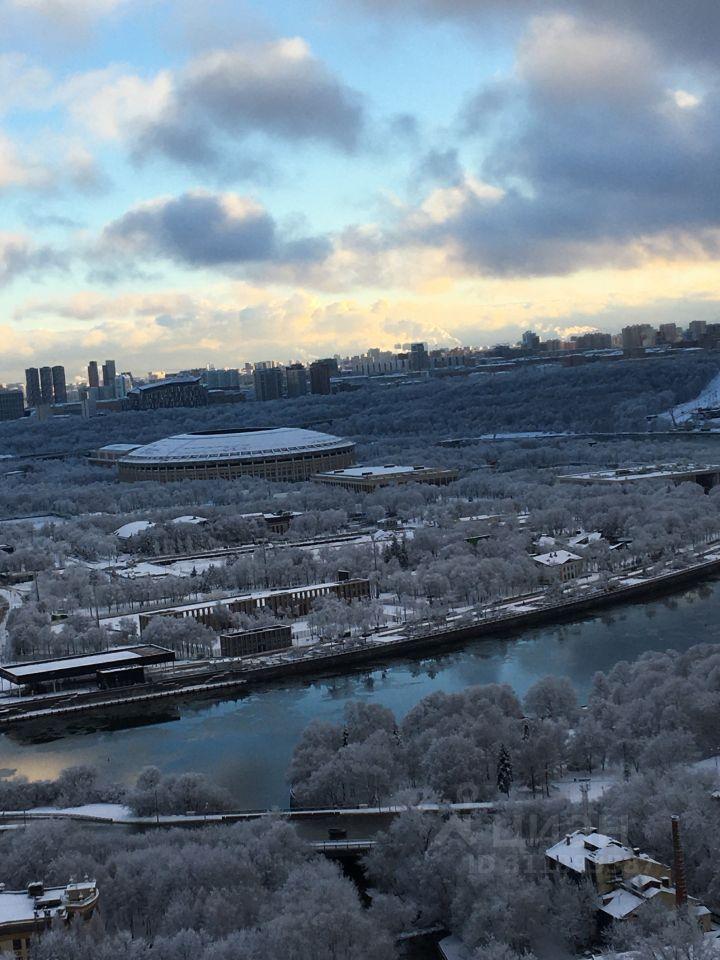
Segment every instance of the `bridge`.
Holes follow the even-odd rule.
[[[21,829],[31,822],[46,821],[66,821],[145,831],[159,828],[202,827],[277,817],[293,823],[299,836],[313,850],[326,856],[339,859],[360,857],[377,844],[377,835],[387,830],[398,815],[411,810],[434,816],[493,814],[496,808],[493,802],[437,803],[428,802],[411,805],[392,805],[368,807],[237,811],[230,813],[208,813],[190,812],[178,815],[133,816],[128,809],[116,804],[99,804],[63,810],[0,811],[0,831]]]

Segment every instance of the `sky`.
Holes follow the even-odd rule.
[[[446,346],[514,341],[529,327],[547,337],[640,323],[720,321],[720,58],[720,4],[712,0],[263,0],[0,0],[0,383],[21,380],[26,366],[64,363],[70,380],[82,375],[89,359],[115,358],[120,371],[168,370],[266,360],[303,360],[420,340]]]

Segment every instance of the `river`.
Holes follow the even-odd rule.
[[[337,722],[347,701],[355,698],[385,704],[400,718],[424,696],[436,690],[457,691],[474,684],[506,682],[522,695],[537,678],[550,674],[568,676],[583,699],[586,695],[594,672],[609,669],[620,660],[633,660],[648,650],[685,649],[697,643],[720,641],[720,576],[661,599],[640,603],[629,603],[561,625],[537,627],[501,640],[469,641],[447,653],[419,659],[404,658],[342,676],[292,681],[259,688],[240,698],[176,701],[61,718],[26,723],[0,736],[0,775],[22,774],[31,779],[54,777],[63,767],[89,762],[104,768],[109,778],[129,782],[143,765],[154,764],[166,772],[200,771],[232,791],[239,808],[263,808],[288,805],[288,786],[284,777],[294,746],[304,726],[314,718]]]

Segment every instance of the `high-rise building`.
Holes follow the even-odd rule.
[[[240,374],[238,368],[231,368],[217,369],[210,367],[202,372],[202,381],[209,389],[218,390],[239,390],[240,386]]]
[[[53,397],[55,403],[67,403],[67,393],[65,369],[62,365],[56,365],[52,367]]]
[[[40,380],[41,404],[48,406],[52,404],[53,400],[53,379],[51,367],[45,366],[39,370]]]
[[[6,421],[20,419],[24,416],[24,400],[22,390],[0,390],[0,421]]]
[[[596,331],[578,335],[572,338],[578,350],[594,350],[607,349],[612,346],[612,335]]]
[[[528,330],[523,333],[521,342],[524,349],[531,350],[537,349],[540,344],[540,338],[538,334],[530,330]]]
[[[38,368],[29,368],[25,370],[26,384],[25,400],[28,407],[35,407],[41,404],[41,395],[39,373]]]
[[[285,369],[285,373],[287,388],[287,394],[288,398],[295,398],[306,395],[308,391],[308,386],[307,371],[303,364],[297,363],[289,365]]]
[[[102,372],[103,392],[106,399],[113,399],[116,395],[116,365],[114,360],[106,360],[102,367]]]
[[[426,370],[429,366],[429,360],[425,344],[423,343],[414,343],[410,344],[409,361],[410,370],[415,371]]]
[[[688,326],[688,332],[691,340],[701,340],[704,335],[705,335],[707,326],[706,321],[698,320],[690,322]]]
[[[117,375],[115,381],[115,396],[118,400],[126,397],[129,390],[131,390],[133,386],[133,382],[131,374],[128,372],[124,372]]]
[[[656,342],[656,331],[650,324],[638,324],[624,327],[622,330],[622,341],[623,349],[627,351],[637,349],[654,346]]]
[[[98,388],[100,384],[99,377],[98,365],[97,361],[93,360],[89,362],[87,371],[88,377],[88,386]]]
[[[310,366],[310,383],[311,393],[315,395],[329,395],[331,392],[331,386],[330,379],[333,372],[337,373],[337,360],[327,358],[314,361]]]
[[[256,400],[265,401],[280,399],[283,395],[283,373],[282,368],[271,366],[256,366],[253,374]]]
[[[666,343],[674,343],[679,341],[680,335],[677,325],[671,322],[669,323],[660,324],[659,331],[661,339]]]

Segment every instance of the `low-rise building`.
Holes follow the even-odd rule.
[[[458,479],[458,470],[418,465],[406,466],[387,464],[380,466],[360,466],[334,470],[315,474],[312,479],[333,486],[337,486],[355,492],[370,492],[383,486],[413,483],[422,483],[436,485],[447,485]]]
[[[634,920],[647,903],[655,901],[672,910],[680,903],[686,903],[689,913],[696,918],[703,932],[709,932],[712,928],[710,911],[697,900],[686,895],[683,879],[676,889],[671,880],[673,871],[670,867],[612,837],[594,831],[586,832],[577,830],[546,850],[546,862],[551,872],[561,872],[573,878],[589,880],[597,892],[600,923]]]
[[[141,410],[180,407],[195,407],[206,406],[208,402],[207,389],[200,383],[200,377],[178,377],[170,379],[154,382],[134,387],[127,391],[125,405],[132,410]]]
[[[252,614],[264,611],[270,612],[274,615],[290,617],[302,617],[307,615],[319,599],[334,596],[347,602],[371,598],[370,581],[364,578],[351,578],[344,571],[340,571],[337,581],[277,589],[267,589],[235,596],[180,605],[146,613],[140,613],[138,619],[141,633],[155,616],[167,616],[177,618],[193,618],[211,627],[221,622],[222,612]]]
[[[584,561],[582,557],[563,549],[559,549],[542,554],[533,557],[534,561],[544,568],[547,574],[554,579],[558,579],[563,583],[581,576],[584,570]]]
[[[78,884],[72,880],[65,886],[47,887],[41,882],[30,883],[25,891],[7,891],[0,883],[0,954],[22,960],[28,960],[31,950],[31,943],[46,931],[67,925],[77,918],[88,920],[96,908],[99,898],[99,892],[95,881],[86,878]]]
[[[220,651],[222,657],[241,657],[267,653],[292,647],[292,628],[287,625],[277,625],[248,631],[240,631],[221,634],[220,639]]]

